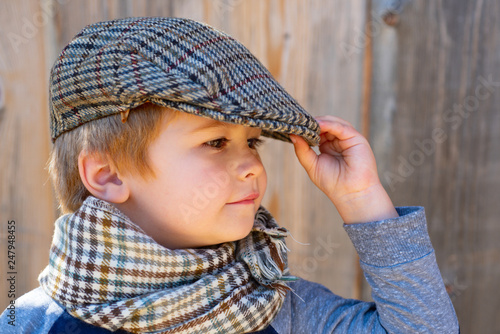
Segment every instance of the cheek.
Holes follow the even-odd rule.
[[[230,175],[226,169],[221,165],[216,165],[212,166],[207,166],[202,170],[200,172],[198,180],[199,182],[199,187],[203,195],[215,203],[222,202],[220,203],[225,203],[231,195],[232,183],[232,179]]]
[[[157,160],[156,169],[156,178],[150,182],[144,190],[149,193],[149,201],[158,203],[164,211],[170,215],[175,213],[181,203],[189,203],[188,201],[193,198],[193,189],[199,182],[199,172],[197,168],[196,162],[189,160],[184,160],[171,156],[165,156]]]
[[[231,183],[231,179],[230,175],[226,169],[224,163],[212,163],[198,159],[197,160],[185,165],[185,168],[180,168],[177,174],[174,178],[177,185],[183,188],[181,192],[184,201],[191,202],[196,201],[197,207],[203,206],[199,209],[209,209],[209,202],[213,204],[221,203],[225,203],[230,195]]]

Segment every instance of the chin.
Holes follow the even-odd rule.
[[[253,227],[254,221],[253,219],[248,221],[242,222],[239,226],[235,226],[235,229],[227,230],[225,234],[227,238],[226,237],[227,241],[236,241],[245,238],[251,231]]]

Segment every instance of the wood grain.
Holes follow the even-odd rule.
[[[54,220],[56,216],[52,192],[45,168],[49,150],[49,137],[44,35],[43,36],[44,14],[37,1],[3,2],[0,12],[0,47],[1,53],[0,76],[3,83],[5,98],[4,106],[0,111],[0,207],[0,278],[0,302],[2,310],[9,302],[8,293],[10,286],[6,280],[6,272],[17,272],[15,276],[15,294],[18,298],[25,292],[37,285],[37,276],[47,263]],[[7,245],[8,235],[7,225],[10,220],[15,220],[15,269],[7,268]]]
[[[379,163],[381,175],[396,205],[423,205],[426,209],[429,230],[443,277],[454,304],[464,333],[500,333],[500,300],[497,286],[500,279],[499,252],[500,231],[498,198],[500,162],[500,119],[498,111],[500,96],[499,38],[500,24],[497,17],[500,12],[498,1],[475,1],[435,2],[413,1],[402,13],[399,25],[394,28],[386,28],[374,38],[375,60],[372,118],[372,140]],[[435,133],[441,133],[440,140],[433,140]],[[489,78],[496,83],[483,84]],[[396,177],[387,177],[389,171]]]

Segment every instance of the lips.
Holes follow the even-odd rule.
[[[259,193],[252,193],[244,197],[237,201],[228,203],[226,204],[254,204],[254,200],[259,197]]]

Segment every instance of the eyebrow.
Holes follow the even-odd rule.
[[[213,128],[226,128],[230,126],[230,124],[229,123],[213,120],[209,120],[209,121],[202,125],[195,128],[190,131],[190,133],[193,133],[208,129]]]

